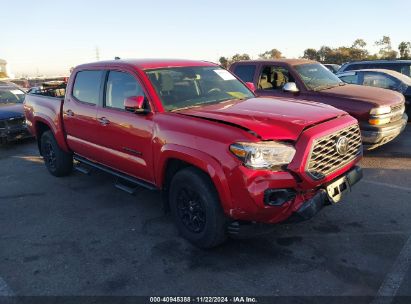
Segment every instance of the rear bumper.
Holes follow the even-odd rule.
[[[363,124],[359,127],[361,127],[361,131],[364,149],[370,150],[387,143],[392,140],[396,138],[405,128],[408,120],[408,116],[404,113],[401,119],[395,122],[386,125],[378,126],[374,126],[367,124]]]

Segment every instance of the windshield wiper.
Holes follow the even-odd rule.
[[[312,89],[315,91],[319,91],[328,89],[333,88],[339,86],[340,86],[339,82],[338,84],[334,84],[324,85],[317,86]]]
[[[188,106],[175,109],[174,109],[169,112],[174,112],[176,111],[188,109],[193,108],[200,107],[204,105],[209,105],[219,103],[223,103],[231,101],[237,99],[235,98],[227,98],[229,99],[217,100],[213,100],[205,102],[197,103],[193,105]],[[239,99],[242,100],[244,99]]]
[[[192,106],[188,106],[175,109],[174,109],[169,112],[174,112],[182,110],[184,110],[192,108],[200,107],[202,105],[190,105]]]

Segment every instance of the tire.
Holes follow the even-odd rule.
[[[171,182],[169,194],[169,202],[171,212],[177,227],[181,235],[194,245],[201,248],[210,248],[215,247],[223,243],[227,239],[226,228],[226,219],[219,200],[217,192],[209,177],[203,172],[192,167],[188,167],[176,173]]]
[[[66,152],[61,149],[58,145],[52,132],[51,131],[47,131],[42,134],[41,139],[40,145],[43,158],[46,166],[49,172],[56,177],[60,177],[68,175],[71,173],[73,166],[73,159],[72,154]]]

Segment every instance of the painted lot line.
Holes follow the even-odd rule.
[[[400,253],[391,270],[387,275],[384,280],[377,293],[376,297],[371,304],[387,304],[392,302],[398,290],[401,286],[401,284],[411,265],[411,237],[409,237]]]
[[[375,299],[372,302],[372,304],[387,304],[392,303],[411,265],[411,235],[405,243],[390,272],[386,276],[376,295]],[[383,186],[400,190],[407,191],[411,191],[411,188],[405,187],[384,183],[366,180],[363,180],[363,182],[380,186]]]
[[[0,276],[0,297],[7,296],[12,296],[14,295],[12,291],[3,279]]]

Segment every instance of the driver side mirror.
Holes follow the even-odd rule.
[[[143,96],[130,96],[132,97],[127,97],[124,101],[124,106],[125,110],[131,112],[135,113],[139,113],[143,114],[148,112],[148,110],[144,108],[145,101],[145,97]]]
[[[255,92],[256,89],[254,83],[250,82],[247,82],[245,83],[248,88],[253,92]]]
[[[295,82],[289,82],[285,84],[282,89],[284,92],[297,93],[299,92],[299,90]]]

